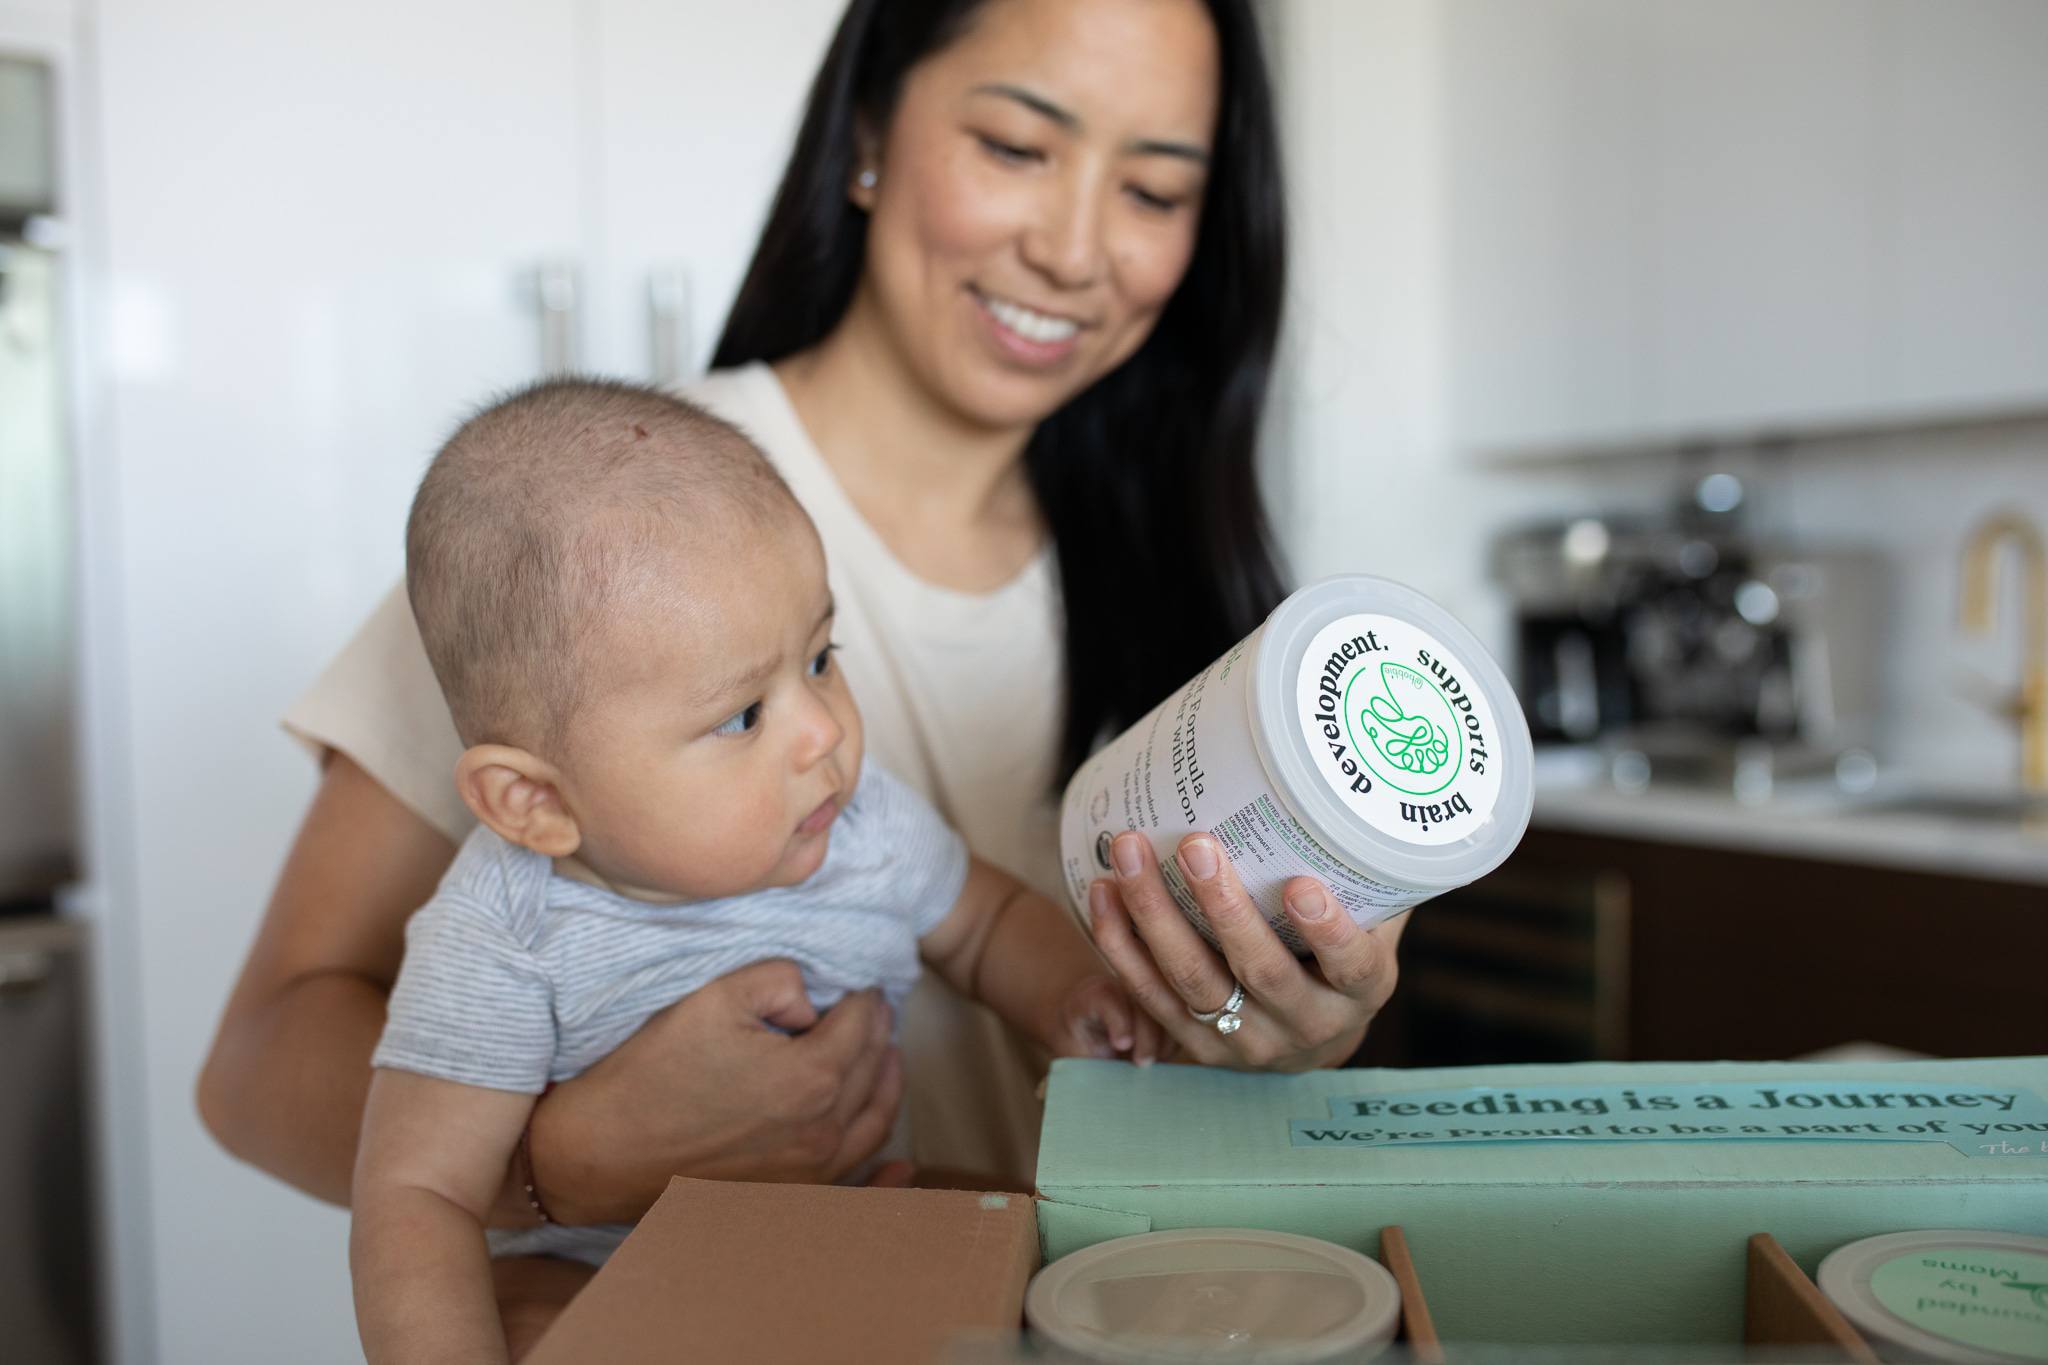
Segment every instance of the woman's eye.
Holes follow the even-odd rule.
[[[1130,185],[1127,191],[1141,207],[1152,211],[1164,213],[1178,209],[1183,203],[1183,199],[1156,194],[1138,185]]]
[[[1041,159],[1040,154],[1034,149],[1011,144],[985,134],[976,134],[977,138],[985,149],[998,160],[1011,164],[1024,164]]]
[[[831,655],[836,652],[839,647],[834,643],[828,645],[815,656],[811,662],[809,672],[812,677],[822,677],[830,671],[831,665]]]
[[[722,735],[739,735],[752,730],[758,726],[762,710],[762,704],[757,702],[751,704],[715,727],[712,733]]]

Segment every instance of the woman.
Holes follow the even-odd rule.
[[[759,440],[818,523],[831,561],[847,669],[868,720],[870,752],[932,798],[975,849],[1058,897],[1052,797],[1090,745],[1132,721],[1257,622],[1281,592],[1255,497],[1252,451],[1279,322],[1283,234],[1272,109],[1255,32],[1245,0],[853,0],[818,76],[790,165],[708,378],[691,392]],[[344,1201],[368,1068],[409,912],[428,897],[467,824],[448,777],[458,747],[398,593],[288,719],[328,755],[322,780],[221,1026],[199,1093],[208,1125],[236,1153],[321,1197]],[[673,1175],[830,1180],[861,1162],[885,1137],[905,1083],[883,1008],[863,996],[815,1018],[787,964],[756,964],[675,1005],[600,1066],[548,1094],[536,1111],[523,1169],[508,1172],[503,1218],[635,1219]],[[1318,960],[1304,968],[1257,917],[1205,835],[1182,858],[1227,955],[1213,953],[1183,923],[1142,838],[1129,836],[1091,905],[1097,943],[1186,1055],[1211,1064],[1295,1068],[1341,1062],[1392,987],[1396,928],[1359,932],[1309,878],[1290,886],[1289,906]],[[902,1032],[920,1160],[1028,1178],[1035,1115],[1026,1067],[958,1003],[928,992],[909,1006]],[[1242,1029],[1226,1037],[1191,1014],[1220,1007],[1237,981],[1249,992]]]

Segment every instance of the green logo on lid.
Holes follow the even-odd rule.
[[[1462,728],[1446,695],[1429,677],[1403,664],[1387,661],[1379,666],[1379,692],[1359,697],[1358,683],[1369,682],[1369,675],[1361,669],[1346,688],[1345,709],[1352,745],[1379,780],[1398,791],[1422,797],[1444,790],[1463,768],[1464,752]]]

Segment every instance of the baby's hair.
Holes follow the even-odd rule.
[[[505,743],[536,750],[558,746],[583,691],[586,649],[621,591],[647,586],[649,574],[672,573],[678,551],[797,514],[794,498],[755,445],[730,424],[673,395],[631,384],[583,378],[548,379],[496,399],[462,424],[433,458],[412,505],[406,537],[408,595],[428,655],[464,744]]]

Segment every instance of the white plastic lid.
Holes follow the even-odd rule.
[[[1328,578],[1290,595],[1265,622],[1246,699],[1255,748],[1288,811],[1335,856],[1367,875],[1433,894],[1475,881],[1504,862],[1526,831],[1533,804],[1533,749],[1525,717],[1504,674],[1474,635],[1423,594],[1393,581],[1360,574]],[[1342,684],[1336,710],[1319,716],[1318,690],[1324,676]],[[1356,640],[1370,640],[1370,657],[1358,655]],[[1339,733],[1325,741],[1325,724]]]
[[[1234,1365],[1308,1365],[1312,1362],[1361,1359],[1392,1341],[1398,1322],[1401,1295],[1392,1276],[1372,1258],[1334,1243],[1294,1234],[1233,1227],[1162,1231],[1112,1239],[1057,1260],[1035,1276],[1025,1299],[1025,1317],[1036,1336],[1086,1359],[1123,1365],[1139,1362],[1230,1362]]]
[[[1869,1238],[1838,1248],[1821,1262],[1816,1279],[1820,1289],[1887,1359],[1930,1359],[1961,1362],[2048,1362],[2048,1238],[2005,1232],[1945,1229],[1896,1233]]]

